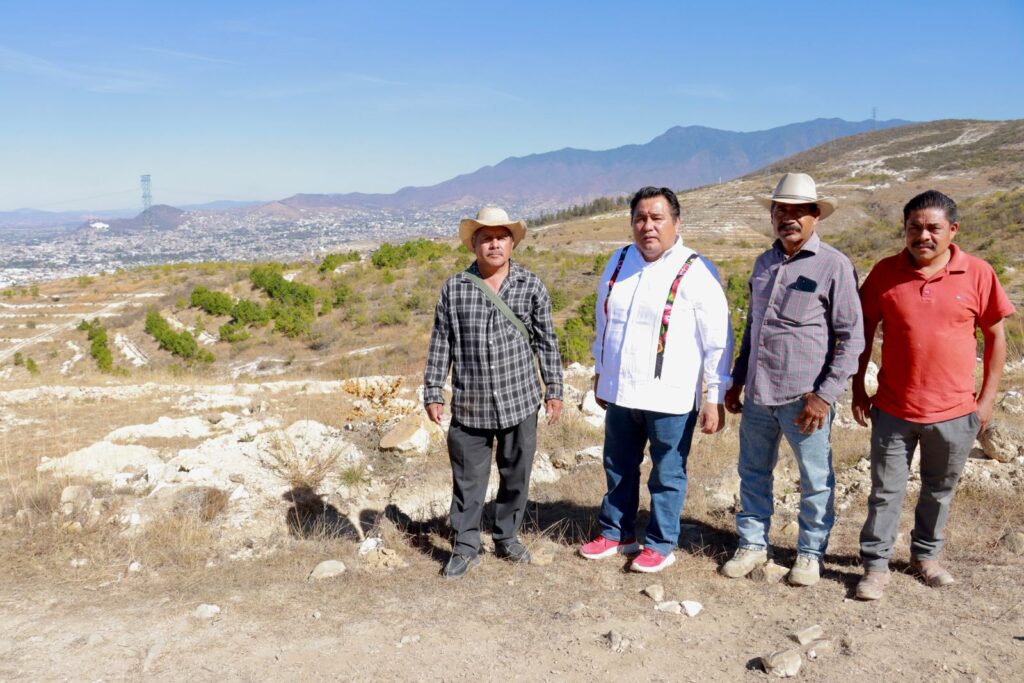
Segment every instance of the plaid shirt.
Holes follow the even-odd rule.
[[[453,275],[443,285],[436,309],[424,378],[424,404],[443,403],[443,385],[451,368],[453,389],[452,414],[456,422],[471,428],[502,429],[517,425],[539,409],[541,394],[534,354],[539,358],[540,371],[546,386],[545,399],[562,399],[563,378],[561,362],[552,318],[550,296],[538,277],[523,267],[510,261],[510,271],[497,293],[531,332],[533,347],[511,323],[462,272]],[[465,271],[481,277],[476,261]]]
[[[844,390],[847,380],[857,369],[859,356],[864,347],[862,315],[857,289],[857,277],[853,265],[844,254],[821,241],[816,232],[795,255],[787,258],[778,240],[757,258],[749,281],[750,304],[740,352],[735,361],[732,373],[734,384],[745,384],[747,399],[761,405],[771,406],[789,403],[812,391],[832,405]]]

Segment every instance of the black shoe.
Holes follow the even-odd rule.
[[[532,560],[529,552],[523,544],[517,540],[513,540],[506,543],[496,544],[495,551],[496,556],[514,563],[518,563],[527,564]]]
[[[475,555],[471,557],[461,554],[453,553],[442,571],[442,576],[448,579],[456,579],[461,578],[467,574],[472,567],[474,567],[480,563],[479,556]]]

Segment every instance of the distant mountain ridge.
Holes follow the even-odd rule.
[[[472,207],[488,201],[538,210],[582,203],[598,197],[621,195],[648,184],[663,184],[676,189],[686,189],[739,177],[785,157],[807,150],[830,140],[877,129],[898,127],[912,122],[900,120],[850,122],[835,118],[813,120],[755,132],[735,132],[699,126],[675,126],[645,144],[633,144],[601,151],[570,148],[520,157],[511,157],[497,163],[428,187],[405,187],[392,194],[298,194],[276,203],[301,209],[333,207],[422,209]]]

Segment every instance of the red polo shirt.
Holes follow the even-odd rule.
[[[905,420],[920,423],[935,423],[963,416],[976,410],[974,371],[977,351],[975,329],[989,327],[1015,311],[991,266],[984,260],[967,254],[951,243],[951,258],[945,267],[928,279],[917,270],[907,250],[878,262],[863,283],[860,293],[865,323],[881,323],[883,333],[882,362],[878,378],[879,390],[872,401],[880,410]]]

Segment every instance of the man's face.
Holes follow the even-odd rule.
[[[918,209],[910,213],[905,222],[905,228],[906,246],[919,266],[927,266],[947,252],[952,241],[959,228],[958,223],[950,223],[944,210],[937,208]]]
[[[510,258],[514,245],[510,230],[502,226],[493,227],[485,226],[475,232],[473,238],[474,252],[480,265],[485,264],[493,268],[502,268]]]
[[[779,239],[786,254],[792,255],[798,252],[813,235],[820,213],[815,204],[790,204],[774,202],[771,209],[771,219],[774,232]]]
[[[649,198],[641,199],[638,203],[632,217],[632,228],[634,241],[638,249],[647,261],[657,260],[663,253],[673,245],[677,237],[680,221],[678,217],[673,216],[672,207],[662,195]]]

